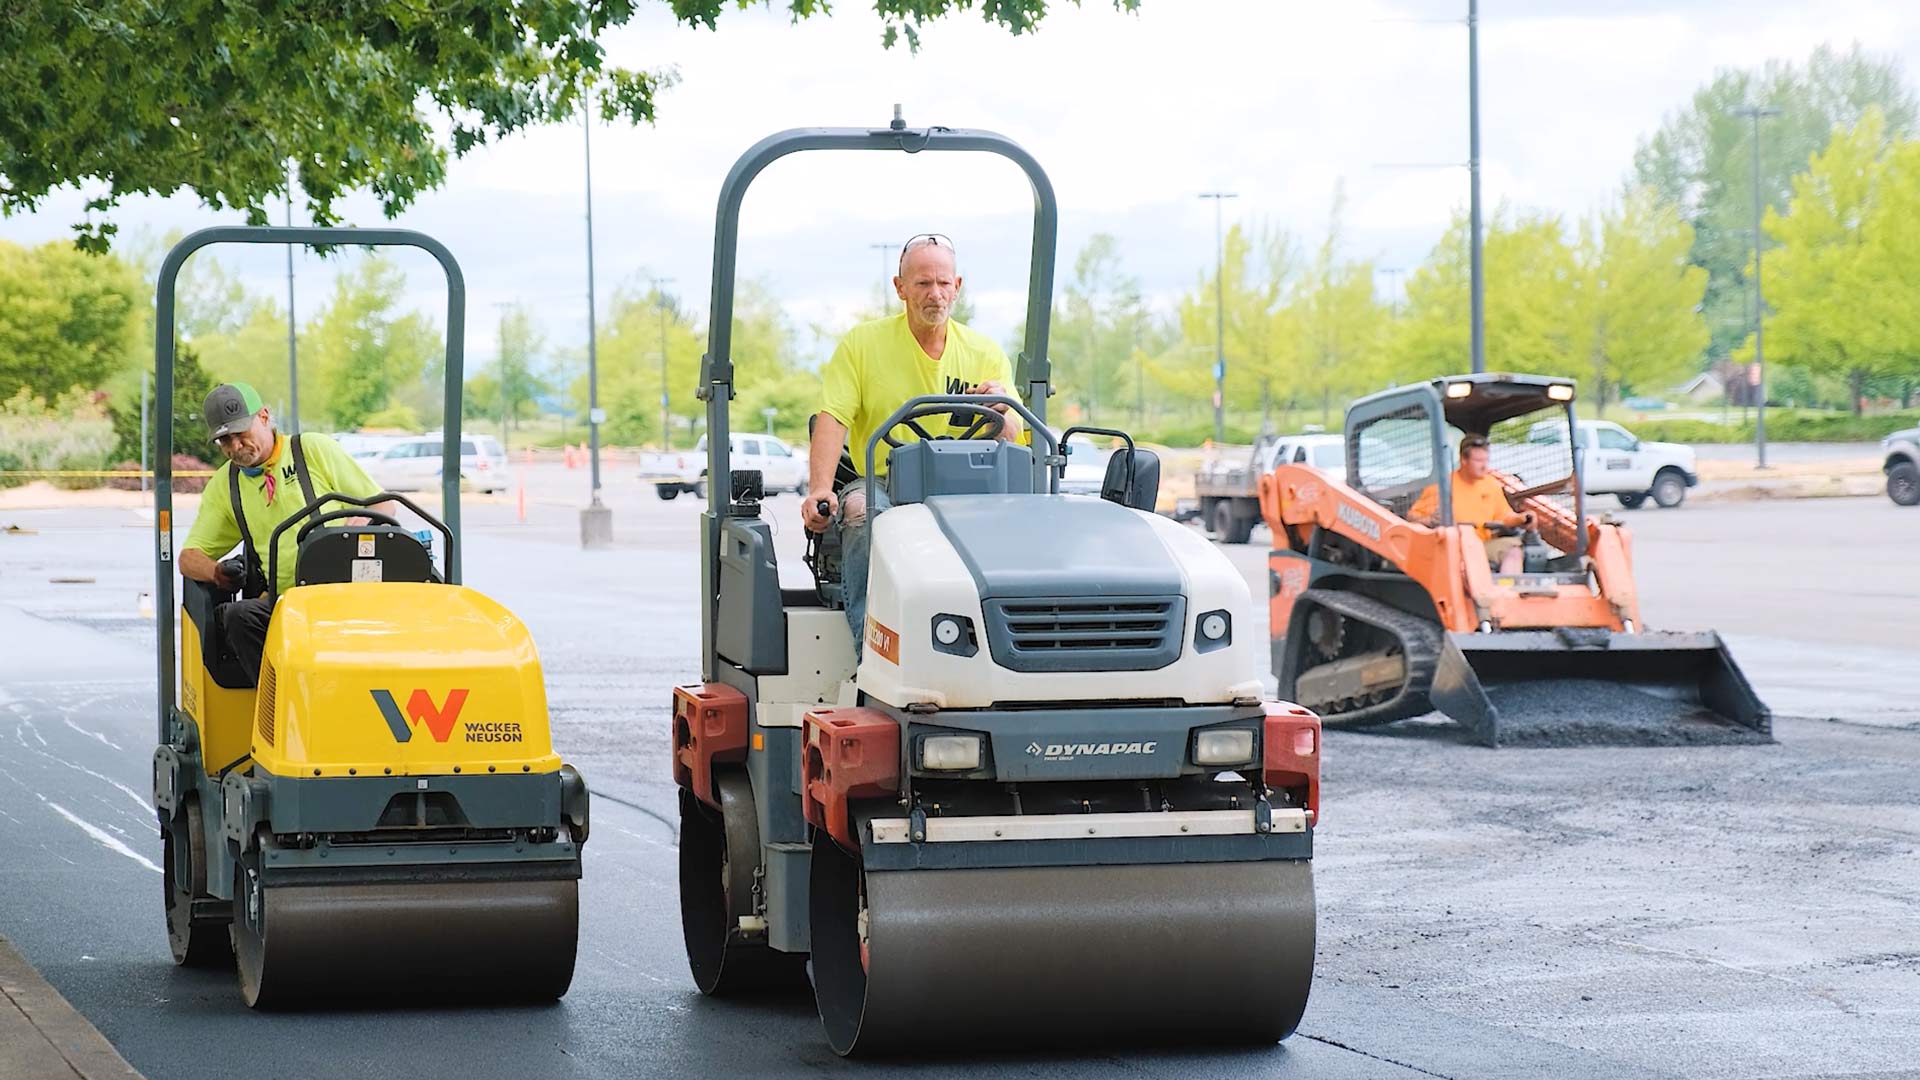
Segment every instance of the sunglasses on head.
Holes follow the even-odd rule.
[[[902,264],[907,253],[922,247],[944,247],[950,251],[957,251],[950,237],[940,233],[919,233],[909,238],[902,247],[901,256]]]

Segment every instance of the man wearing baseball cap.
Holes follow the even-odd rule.
[[[180,551],[179,564],[184,576],[242,596],[219,610],[228,641],[250,675],[256,679],[274,600],[266,587],[264,549],[275,528],[323,493],[369,498],[382,490],[338,444],[322,434],[304,433],[290,437],[276,431],[269,411],[252,385],[235,382],[218,385],[205,399],[203,413],[211,438],[228,457],[209,481],[192,527]],[[297,551],[294,528],[280,537],[276,592],[292,587]],[[220,561],[237,544],[244,548],[244,558]],[[388,501],[375,509],[392,514],[397,505]]]

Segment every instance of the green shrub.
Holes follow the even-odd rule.
[[[409,405],[395,403],[391,404],[366,416],[358,426],[362,429],[397,429],[407,431],[418,431],[423,429],[417,411]]]
[[[56,397],[51,405],[22,386],[13,396],[0,403],[0,446],[8,449],[9,468],[28,470],[97,470],[102,468],[115,446],[116,437],[113,424],[98,395],[76,387]],[[61,487],[98,487],[98,477],[56,477],[52,482]]]
[[[1211,420],[1193,422],[1131,428],[1124,424],[1114,425],[1128,431],[1137,441],[1178,448],[1198,447],[1215,436]],[[1230,422],[1224,428],[1227,444],[1250,444],[1255,440],[1256,427]]]
[[[1789,442],[1874,442],[1895,431],[1920,425],[1920,410],[1893,411],[1856,417],[1845,411],[1819,412],[1769,409],[1766,432],[1770,441]],[[1642,440],[1683,443],[1742,443],[1756,440],[1755,426],[1750,413],[1748,421],[1723,424],[1701,419],[1649,420],[1631,422],[1626,425]]]

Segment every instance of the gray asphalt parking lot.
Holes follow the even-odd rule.
[[[1879,498],[1730,504],[1628,513],[1647,623],[1666,628],[1718,627],[1777,716],[1778,746],[1485,751],[1434,733],[1329,736],[1317,863],[1321,939],[1315,994],[1300,1035],[1274,1050],[940,1060],[912,1070],[929,1075],[1584,1076],[1912,1076],[1920,1055],[1920,714],[1910,692],[1920,635],[1920,562],[1909,554],[1920,518]],[[666,502],[609,468],[617,547],[589,554],[576,546],[585,472],[535,465],[522,524],[515,494],[468,502],[467,578],[526,618],[543,653],[558,745],[600,795],[588,860],[580,972],[570,996],[555,1008],[253,1015],[241,1007],[229,976],[176,971],[167,963],[146,768],[152,733],[152,623],[139,615],[138,593],[151,588],[150,522],[129,508],[0,511],[0,522],[36,531],[0,538],[0,847],[0,930],[148,1077],[260,1076],[267,1041],[285,1047],[274,1076],[389,1072],[577,1076],[772,1074],[837,1068],[805,1001],[755,1008],[700,1000],[684,970],[676,911],[667,704],[670,686],[696,676],[694,503]],[[796,500],[770,499],[785,577],[803,582]],[[1263,592],[1264,551],[1256,543],[1227,552]]]

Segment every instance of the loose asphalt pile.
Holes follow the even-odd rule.
[[[1502,746],[1541,747],[1726,745],[1765,744],[1772,739],[1726,719],[1695,702],[1662,696],[1625,684],[1593,679],[1557,679],[1508,683],[1489,687],[1486,694],[1498,712],[1499,739]]]

